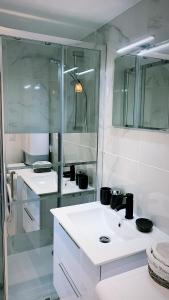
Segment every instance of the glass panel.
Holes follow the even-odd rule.
[[[135,81],[136,65],[136,61],[135,57],[130,55],[126,55],[118,58],[115,61],[114,83],[113,96],[113,125],[115,126],[119,126],[132,127],[134,124],[134,116],[135,94]]]
[[[78,194],[64,195],[61,199],[61,201],[60,206],[63,207],[73,205],[82,204],[90,202],[92,202],[96,201],[96,193],[94,192],[89,192],[87,193],[82,194]]]
[[[3,172],[2,168],[3,164],[3,155],[2,146],[3,148],[2,141],[3,143],[2,134],[2,121],[1,117],[2,111],[2,103],[1,84],[1,72],[0,74],[0,102],[1,100],[0,107],[0,300],[2,300],[4,296],[4,263],[5,257],[4,259],[3,243],[3,239],[4,231],[3,233],[4,225],[4,202],[3,187]]]
[[[6,151],[5,155],[8,203],[7,209],[8,213],[8,223],[7,227],[8,237],[8,256],[9,300],[18,299],[33,300],[44,299],[57,300],[57,293],[53,286],[52,260],[53,226],[53,219],[49,209],[61,206],[72,205],[96,200],[96,174],[99,86],[99,52],[71,47],[65,47],[65,67],[64,74],[65,82],[64,91],[65,99],[64,112],[62,110],[63,101],[61,92],[62,82],[61,64],[63,48],[62,46],[3,38],[3,44],[4,92],[5,144]],[[70,181],[70,166],[78,176],[82,175],[82,180],[76,184],[75,177]],[[77,74],[73,71],[67,72],[73,64],[77,65]],[[63,141],[63,153],[64,161],[60,161],[62,141]],[[64,178],[61,178],[62,162],[64,166]],[[64,135],[61,120],[64,113]],[[59,195],[61,184],[63,188],[63,195]],[[79,56],[83,52],[83,57]]]
[[[83,198],[83,194],[90,192],[90,193],[95,194],[96,186],[97,182],[96,181],[96,173],[97,169],[96,167],[96,163],[90,163],[92,164],[86,163],[81,164],[75,163],[77,164],[68,164],[64,165],[63,180],[63,193],[64,195],[75,194],[80,194]],[[95,201],[95,197],[92,197],[93,201]],[[86,199],[86,203],[87,201],[88,202],[87,198]],[[85,202],[83,199],[82,202]],[[72,176],[73,174],[74,172],[74,176]],[[78,204],[78,203],[79,202],[75,203]]]
[[[7,230],[8,234],[8,254],[9,300],[18,299],[25,299],[29,300],[50,298],[51,299],[57,299],[57,295],[53,285],[52,255],[53,233],[53,218],[50,209],[58,206],[58,199],[57,186],[58,182],[56,165],[55,169],[50,172],[37,173],[33,172],[32,167],[27,165],[22,162],[17,162],[18,157],[13,154],[13,163],[7,164],[7,182],[8,208],[8,226]],[[8,162],[11,157],[8,152],[5,160]],[[11,147],[12,152],[16,151],[15,147]],[[18,141],[19,137],[15,139]]]
[[[62,46],[48,45],[27,41],[3,39],[3,48],[4,86],[5,114],[5,146],[6,150],[5,155],[8,203],[8,222],[7,229],[8,235],[7,242],[8,258],[9,300],[18,299],[33,300],[44,299],[57,300],[57,293],[53,285],[53,270],[52,266],[53,260],[52,254],[53,238],[53,219],[50,209],[58,206],[58,134],[61,122],[60,118],[61,114],[61,70],[62,50]]]
[[[142,92],[143,114],[143,120],[141,124],[143,128],[159,129],[165,129],[169,128],[169,119],[168,121],[169,105],[168,99],[169,91],[169,61],[164,60],[160,60],[152,58],[141,58],[142,74]]]
[[[100,52],[98,51],[79,48],[69,47],[65,48],[65,56],[64,60],[65,64],[64,71],[64,95],[65,101],[64,116],[65,114],[64,123],[64,132],[97,132],[98,126],[99,92],[99,74]]]
[[[3,278],[4,273],[2,272],[4,272],[3,261],[4,259],[3,254],[4,256],[3,251],[3,213],[2,208],[3,204],[2,203],[3,199],[2,195],[2,191],[0,189],[0,300],[4,299],[3,298],[3,288],[4,290],[3,283],[4,279]],[[2,174],[0,169],[0,184],[2,184],[1,182],[1,178]],[[1,165],[0,167],[1,169]]]
[[[13,202],[8,218],[8,276],[9,300],[15,299],[19,300],[24,298],[25,300],[44,299],[49,298],[53,300],[57,298],[57,294],[53,286],[53,271],[52,240],[53,242],[52,233],[53,229],[52,222],[52,217],[50,214],[49,209],[53,207],[57,207],[57,197],[50,198],[51,196],[47,197],[31,198],[30,191],[26,191],[29,195],[26,201],[23,199]]]
[[[5,114],[5,133],[29,133],[58,132],[60,121],[59,107],[60,91],[59,81],[60,79],[61,47],[35,43],[28,41],[21,41],[9,39],[3,39],[3,67],[5,82],[4,80]]]
[[[63,145],[63,160],[64,164],[63,177],[63,194],[72,194],[72,195],[61,200],[61,206],[81,203],[88,202],[88,195],[82,196],[86,193],[91,192],[90,201],[95,201],[96,173],[97,149],[97,139],[99,103],[99,70],[100,52],[98,51],[72,47],[65,47],[64,56],[64,122]],[[82,172],[87,178],[88,183],[84,189],[81,189],[80,185],[75,183],[75,176]]]

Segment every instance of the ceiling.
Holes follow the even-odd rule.
[[[103,0],[105,1],[97,0],[0,0],[0,26],[9,27],[41,33],[53,35],[80,40],[123,12],[140,1],[141,0]]]

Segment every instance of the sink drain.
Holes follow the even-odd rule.
[[[101,243],[109,243],[111,241],[109,237],[107,236],[101,236],[99,239]]]

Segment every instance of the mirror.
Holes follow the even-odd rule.
[[[169,130],[169,44],[168,49],[157,51],[144,50],[144,57],[137,54],[129,54],[117,57],[115,60],[114,83],[113,94],[113,126],[121,127],[136,128],[159,130]],[[158,47],[154,46],[150,49],[154,49]]]

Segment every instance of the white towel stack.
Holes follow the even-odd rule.
[[[153,279],[164,287],[169,288],[169,242],[161,242],[159,243],[154,243],[151,247],[146,250],[148,259],[149,271],[150,274]]]

